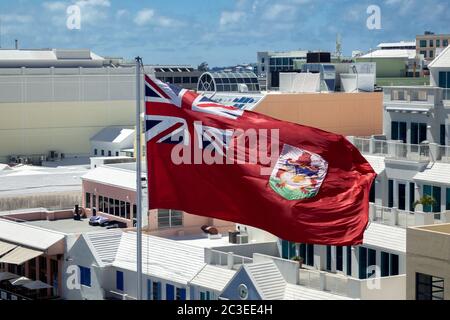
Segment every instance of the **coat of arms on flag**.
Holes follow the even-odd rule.
[[[315,197],[318,193],[327,173],[328,168],[328,164],[323,158],[318,155],[302,149],[285,144],[281,154],[270,178],[269,183],[272,189],[284,198],[288,200],[301,200]]]

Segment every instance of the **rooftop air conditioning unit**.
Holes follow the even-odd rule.
[[[249,243],[249,239],[247,234],[240,234],[238,235],[237,236],[237,244],[247,244]]]

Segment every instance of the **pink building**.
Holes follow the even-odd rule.
[[[88,217],[92,216],[94,207],[99,216],[104,216],[112,220],[126,223],[129,228],[135,227],[136,197],[136,178],[135,163],[124,163],[101,166],[94,169],[82,177],[82,208]],[[226,233],[235,229],[235,224],[231,222],[188,214],[188,213],[169,209],[149,210],[147,233],[154,235],[168,237],[188,235],[202,233],[201,227],[205,225],[216,227],[221,233]]]

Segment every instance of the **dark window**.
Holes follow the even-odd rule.
[[[116,214],[115,202],[114,199],[111,199],[110,197],[109,202],[109,214],[113,215],[117,215]]]
[[[161,300],[161,283],[157,282],[153,282],[152,287],[152,296],[153,300]]]
[[[388,180],[388,206],[389,208],[393,208],[394,206],[394,181],[392,180]]]
[[[105,197],[104,199],[104,203],[103,212],[109,214],[109,198]]]
[[[186,300],[186,289],[182,288],[176,288],[176,296],[175,300],[179,301],[183,301]]]
[[[441,41],[442,40],[438,39],[436,41],[436,47],[440,47],[441,45]]]
[[[307,246],[307,262],[306,260],[307,265],[312,266],[314,266],[314,246],[315,245],[309,244]]]
[[[429,275],[418,273],[416,273],[416,300],[444,300],[444,279],[442,278],[436,277]]]
[[[183,77],[183,83],[186,84],[190,84],[190,77]]]
[[[110,151],[108,151],[108,157],[111,157],[112,156],[112,152]]]
[[[91,207],[91,195],[90,193],[86,193],[85,197],[86,207],[86,208],[90,209]]]
[[[93,208],[97,208],[97,202],[96,195],[93,195],[92,198],[92,206]]]
[[[327,271],[331,271],[332,269],[332,254],[331,252],[332,248],[331,246],[327,246],[326,249],[326,269]]]
[[[404,184],[398,184],[398,209],[402,210],[406,210],[406,185]]]
[[[343,271],[343,247],[338,246],[337,248],[336,246],[336,270],[339,271]]]
[[[441,124],[440,127],[440,144],[441,146],[445,146],[447,145],[446,138],[446,128],[445,124]]]
[[[450,212],[450,188],[447,188],[446,191],[446,210],[449,210]]]
[[[376,266],[376,251],[372,249],[368,249],[368,264],[367,262],[368,267]],[[370,277],[374,275],[375,271],[374,269],[370,274],[368,272],[368,277]]]
[[[179,84],[182,83],[182,78],[180,77],[174,77],[174,82],[175,84]]]
[[[429,58],[434,58],[434,52],[435,51],[431,50],[429,52]]]
[[[374,203],[375,203],[376,197],[376,192],[375,187],[376,189],[376,185],[375,181],[374,181],[371,187],[370,192],[369,198],[369,202]]]
[[[81,285],[88,287],[91,287],[91,272],[90,268],[79,266],[80,272],[80,281]]]
[[[173,285],[167,284],[166,285],[166,300],[171,301],[173,301],[175,298],[175,287]]]
[[[420,40],[420,47],[422,48],[426,48],[427,46],[427,41],[425,40]]]
[[[410,201],[410,211],[414,212],[415,210],[414,206],[415,200],[415,183],[409,183],[409,187]]]
[[[120,202],[119,200],[115,200],[115,215],[119,217],[120,217]]]
[[[124,291],[124,276],[123,272],[119,271],[117,271],[116,274],[116,289],[120,291]]]
[[[120,156],[119,155],[119,152],[116,152],[116,157]]]
[[[352,248],[353,247],[349,246],[347,248],[347,255],[346,259],[347,265],[347,269],[346,271],[348,276],[351,276],[352,274]]]
[[[101,150],[101,155],[104,156],[105,156],[105,150]]]
[[[399,123],[395,121],[392,121],[391,124],[391,140],[398,140],[399,138],[398,132],[399,130]]]
[[[448,39],[444,39],[443,42],[443,47],[447,47],[449,42],[449,40]]]
[[[126,202],[126,219],[130,220],[131,218],[131,210],[130,203],[128,202]]]
[[[126,218],[126,208],[125,203],[124,201],[120,201],[120,215],[122,218]]]
[[[393,276],[399,275],[399,256],[394,254],[391,254],[390,257],[390,275]]]
[[[390,266],[389,257],[390,257],[389,253],[383,252],[381,252],[381,275],[382,277],[386,277],[389,276],[389,270]]]
[[[429,40],[429,45],[430,47],[434,47],[434,40]]]
[[[97,156],[98,154],[98,149],[95,149],[94,151],[94,155]]]

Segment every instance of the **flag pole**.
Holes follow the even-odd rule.
[[[136,214],[137,224],[136,222],[137,234],[137,301],[142,300],[142,251],[142,179],[141,181],[142,173],[141,150],[141,74],[140,70],[142,63],[141,57],[136,57],[136,131],[136,206],[137,210]]]

